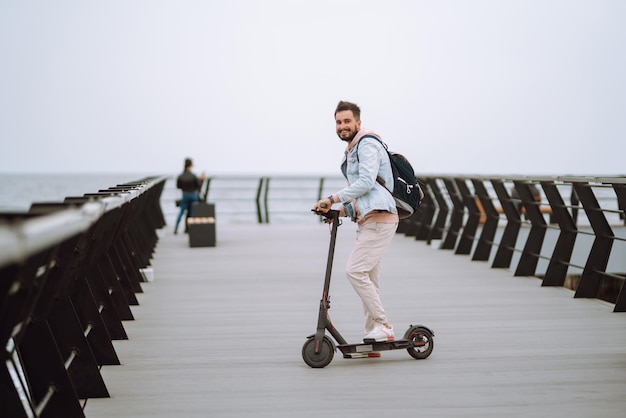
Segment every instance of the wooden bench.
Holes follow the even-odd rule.
[[[479,222],[480,224],[484,224],[486,220],[486,214],[479,198],[477,196],[475,199],[477,207],[481,214]],[[539,207],[540,213],[550,215],[551,217],[552,213],[552,208],[548,205],[540,205]],[[504,214],[502,207],[495,207],[497,214]],[[520,213],[523,214],[525,213],[525,209],[522,205]],[[540,202],[540,199],[536,200]],[[549,222],[552,223],[552,221]]]
[[[541,213],[543,214],[547,214],[551,215],[553,213],[551,207],[547,205],[541,205],[539,208]],[[503,209],[500,207],[496,207],[496,211],[500,214],[504,213]],[[521,209],[521,214],[525,213],[525,209],[523,206]]]

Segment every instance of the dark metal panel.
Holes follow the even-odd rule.
[[[422,187],[424,193],[424,197],[419,209],[416,223],[417,225],[415,236],[416,240],[427,241],[432,234],[433,222],[437,208],[435,198],[428,185]]]
[[[463,226],[464,208],[462,197],[456,187],[456,184],[453,178],[443,178],[443,180],[453,205],[453,209],[449,226],[444,240],[440,248],[443,249],[455,249],[460,230]]]
[[[117,239],[109,249],[109,255],[119,278],[123,281],[126,281],[134,293],[142,293],[143,291],[141,285],[142,278],[140,271],[140,266],[135,264],[132,259],[130,252],[123,243],[121,239]]]
[[[129,289],[125,290],[114,269],[108,256],[104,256],[101,261],[101,262],[96,265],[90,274],[93,274],[94,281],[101,282],[110,295],[110,300],[113,304],[121,320],[134,320],[134,316],[130,308],[130,304],[126,296],[126,291],[132,294],[132,299],[137,305],[137,301],[134,293],[131,293]]]
[[[510,266],[521,224],[520,216],[506,188],[504,181],[500,179],[493,179],[491,182],[502,207],[504,213],[507,219],[507,223],[500,241],[492,266],[494,268],[509,268]]]
[[[19,351],[26,371],[35,405],[45,404],[41,417],[66,417],[71,418],[84,416],[79,400],[68,374],[64,366],[64,362],[59,352],[53,336],[46,322],[42,320],[30,324],[19,347]],[[51,394],[48,401],[48,394]]]
[[[475,196],[470,190],[464,178],[456,178],[455,183],[463,204],[467,210],[467,215],[465,224],[456,248],[455,254],[462,255],[469,255],[471,252],[476,234],[481,215],[481,213],[476,203]]]
[[[444,195],[437,182],[437,178],[428,178],[427,180],[428,188],[434,197],[437,203],[438,211],[437,217],[433,226],[430,231],[428,239],[429,245],[434,240],[438,240],[442,239],[450,209]]]
[[[120,340],[127,339],[127,335],[124,329],[121,319],[117,310],[108,286],[101,278],[99,269],[96,266],[81,277],[86,281],[86,286],[80,286],[79,288],[83,293],[89,290],[94,301],[94,305],[98,310],[101,317],[106,325],[109,336],[114,340]],[[83,295],[88,300],[88,295]],[[78,305],[83,307],[84,305]]]
[[[83,330],[91,330],[86,337],[92,350],[98,364],[101,365],[120,365],[119,359],[112,344],[112,339],[106,326],[103,317],[100,313],[87,281],[85,278],[78,278],[72,290],[71,300],[81,324]]]
[[[3,358],[2,364],[0,366],[0,417],[25,418],[34,416],[34,406],[27,398],[21,397],[10,373],[8,368],[10,360]]]
[[[517,267],[514,274],[516,276],[531,276],[535,274],[546,231],[546,223],[540,211],[539,206],[540,203],[536,201],[530,188],[530,182],[514,181],[515,187],[518,192],[527,216],[531,223],[531,228],[525,244]]]
[[[576,290],[574,297],[595,298],[601,281],[601,272],[605,272],[608,262],[613,242],[613,232],[607,220],[602,211],[592,188],[588,182],[574,182],[573,186],[596,236]]]
[[[613,183],[613,188],[616,194],[618,201],[618,207],[622,212],[621,217],[626,225],[626,184],[617,184]],[[626,312],[626,283],[623,283],[617,298],[615,305],[614,312]]]
[[[485,215],[485,220],[472,257],[472,260],[477,261],[487,261],[490,255],[491,249],[494,244],[494,240],[498,225],[499,216],[491,199],[482,179],[472,179],[472,181],[477,198],[483,208]]]
[[[624,221],[624,225],[626,225],[626,184],[620,184],[614,183],[613,186],[614,191],[615,191],[618,202],[618,207],[622,212],[619,217]]]
[[[77,394],[80,399],[107,397],[109,396],[93,353],[86,339],[69,297],[65,297],[57,301],[53,310],[47,317],[48,324],[53,335],[63,360],[73,359],[67,370]]]
[[[554,181],[545,181],[540,183],[552,210],[552,217],[559,226],[560,230],[559,236],[548,265],[545,276],[542,282],[542,286],[563,286],[565,281],[577,234],[577,227]]]
[[[626,312],[626,284],[623,283],[615,303],[614,312]]]

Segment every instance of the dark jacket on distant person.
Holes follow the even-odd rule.
[[[183,193],[197,192],[200,190],[202,183],[199,178],[190,171],[186,171],[177,177],[177,188],[182,189]]]

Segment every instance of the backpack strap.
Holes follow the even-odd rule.
[[[365,136],[361,137],[357,143],[355,152],[356,152],[357,163],[358,161],[359,163],[358,149],[360,142],[365,138],[372,138],[378,141],[384,148],[387,152],[388,154],[388,148],[386,144],[381,140],[377,137],[372,135],[363,135]],[[376,181],[382,186],[390,193],[392,193],[390,189],[386,187],[386,183],[380,176],[376,176]]]
[[[372,138],[378,141],[384,147],[387,152],[388,150],[388,148],[386,144],[381,140],[377,137],[372,135],[363,135],[365,136],[361,137],[357,143],[355,153],[356,151],[357,162],[359,162],[358,149],[359,146],[362,139],[367,138]]]

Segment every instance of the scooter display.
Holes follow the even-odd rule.
[[[374,340],[365,340],[361,343],[349,344],[341,335],[332,323],[329,315],[330,303],[329,289],[338,227],[341,225],[338,211],[332,209],[327,212],[313,211],[318,215],[324,216],[325,222],[331,224],[331,235],[323,291],[319,306],[316,334],[309,335],[302,348],[302,357],[305,363],[313,368],[322,368],[330,364],[338,347],[344,358],[376,357],[376,352],[400,349],[406,349],[410,356],[416,359],[426,359],[432,353],[434,346],[434,332],[423,325],[410,325],[401,340],[378,342]],[[327,335],[327,330],[332,338]]]

